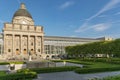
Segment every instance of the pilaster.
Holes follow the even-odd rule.
[[[20,53],[22,54],[23,53],[22,46],[23,42],[22,41],[22,35],[20,35]]]
[[[16,55],[15,54],[14,43],[15,43],[14,40],[15,35],[13,33],[12,38],[12,56]]]

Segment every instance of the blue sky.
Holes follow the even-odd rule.
[[[40,25],[44,26],[44,29],[45,35],[50,36],[59,36],[78,37],[95,38],[102,37],[106,36],[116,38],[120,38],[120,0],[0,0],[0,28],[1,32],[4,25],[2,24],[6,22],[11,22],[12,20],[13,15],[17,9],[19,9],[20,4],[21,2],[25,3],[28,10],[31,14],[35,22],[35,25]]]

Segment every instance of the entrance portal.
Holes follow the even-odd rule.
[[[32,55],[34,52],[34,50],[32,48],[31,51]]]
[[[26,54],[27,54],[27,50],[25,48],[23,53]]]
[[[19,52],[19,49],[16,49],[16,53],[18,56]]]

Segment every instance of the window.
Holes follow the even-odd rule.
[[[23,50],[26,51],[26,49]]]
[[[19,49],[16,49],[16,51],[19,51]]]
[[[40,49],[38,49],[38,52],[40,52]]]
[[[33,42],[31,42],[31,46],[33,46]]]
[[[11,52],[11,49],[8,49],[8,52]]]
[[[33,49],[30,50],[33,51]]]

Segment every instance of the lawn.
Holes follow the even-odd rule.
[[[108,62],[104,63],[106,62],[99,62],[87,61],[83,61],[76,59],[71,59],[69,60],[52,60],[55,62],[64,62],[64,61],[72,63],[81,64],[82,64],[91,68],[107,68],[110,67],[108,68],[113,67],[120,67],[120,64],[106,63]]]
[[[82,74],[85,73],[83,74],[87,73],[91,73],[104,72],[112,71],[116,71],[120,70],[120,64],[112,63],[110,61],[108,62],[103,62],[103,61],[101,58],[102,61],[98,60],[100,61],[93,61],[89,60],[91,61],[85,60],[87,61],[83,60],[85,61],[78,59],[71,59],[67,60],[58,60],[53,62],[61,62],[59,61],[63,62],[66,61],[67,62],[79,64],[83,64],[85,66],[82,68],[78,68],[74,70],[76,73]],[[118,60],[117,59],[117,61],[118,61]]]

